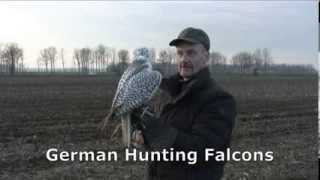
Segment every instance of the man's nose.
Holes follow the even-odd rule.
[[[182,55],[181,58],[181,62],[190,62],[190,60],[186,55]]]

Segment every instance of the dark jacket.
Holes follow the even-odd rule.
[[[214,148],[215,150],[224,151],[229,147],[231,134],[234,124],[236,112],[234,98],[228,93],[218,86],[210,77],[209,69],[205,68],[198,73],[188,82],[182,82],[181,77],[177,74],[169,78],[163,80],[160,87],[162,90],[170,95],[168,100],[163,107],[160,114],[160,120],[172,129],[161,138],[172,139],[167,143],[161,144],[160,140],[155,142],[160,144],[151,147],[173,148],[179,151],[198,151],[198,160],[196,164],[190,165],[185,162],[150,162],[148,169],[148,180],[219,180],[223,174],[224,163],[212,160],[208,161],[204,161],[204,152],[205,148]]]

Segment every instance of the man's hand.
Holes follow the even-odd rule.
[[[148,115],[153,115],[153,112],[151,111],[149,106],[143,106],[141,107],[136,109],[132,112],[132,116],[131,116],[133,121],[132,121],[135,127],[135,129],[132,134],[132,145],[139,148],[144,146],[146,142],[143,135],[143,131],[144,131],[146,127],[144,125],[145,115],[148,110]]]
[[[148,106],[144,106],[135,110],[132,114],[134,118],[139,125],[141,132],[134,135],[132,135],[137,137],[135,137],[135,141],[142,142],[149,147],[156,149],[171,147],[175,139],[176,133],[177,135],[177,130],[168,125],[164,124],[161,119],[155,116],[152,110]]]

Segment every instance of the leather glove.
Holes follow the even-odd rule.
[[[144,139],[146,145],[154,149],[159,149],[170,148],[173,144],[175,140],[177,134],[177,130],[174,128],[162,122],[161,118],[156,117],[154,112],[153,112],[149,106],[143,106],[134,110],[132,114],[138,125],[142,131],[142,132]]]

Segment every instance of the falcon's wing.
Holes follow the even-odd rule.
[[[111,107],[114,108],[120,106],[123,102],[123,94],[130,79],[132,77],[136,74],[141,71],[145,68],[146,68],[146,65],[138,64],[134,62],[125,70],[125,71],[121,77],[118,83],[118,86],[113,100],[112,105]]]
[[[129,80],[128,84],[124,90],[123,95],[123,101],[121,107],[118,112],[115,112],[120,115],[121,114],[127,113],[140,106],[146,103],[153,97],[155,93],[158,89],[160,85],[162,77],[160,73],[156,71],[143,71],[138,73]]]

